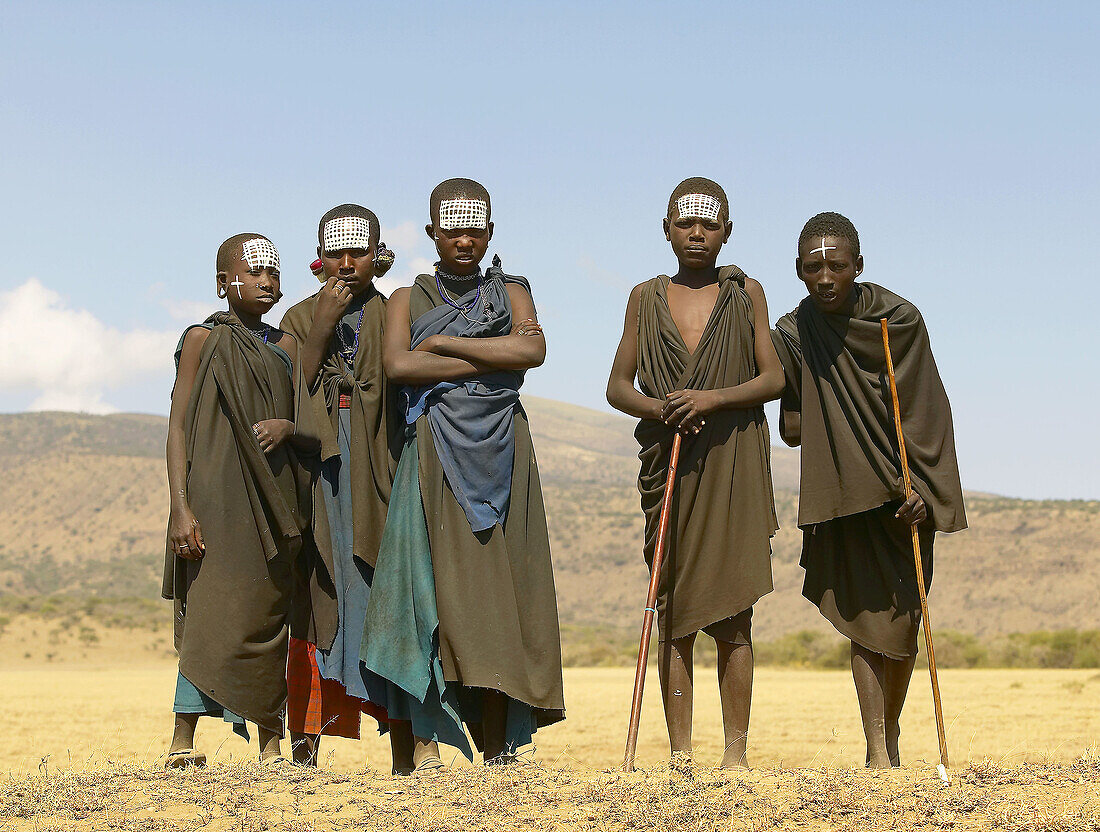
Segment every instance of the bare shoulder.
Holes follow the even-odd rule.
[[[411,295],[412,287],[406,286],[395,288],[393,291],[387,298],[387,303],[404,302],[407,304]]]
[[[182,345],[182,353],[188,353],[201,350],[209,336],[211,331],[204,326],[195,325],[189,328],[185,334]]]
[[[283,330],[276,330],[277,336],[273,343],[288,353],[292,358],[296,356],[298,344],[297,339],[290,333]]]
[[[746,276],[745,281],[745,289],[748,294],[755,299],[757,297],[764,298],[764,291],[762,286],[759,281],[753,278]]]

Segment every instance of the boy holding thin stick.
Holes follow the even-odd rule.
[[[783,374],[768,334],[768,313],[762,286],[735,266],[716,267],[717,257],[732,231],[725,191],[710,179],[692,178],[680,183],[670,198],[663,229],[680,266],[672,278],[662,275],[635,286],[628,301],[625,326],[607,388],[607,399],[614,407],[640,419],[635,435],[641,445],[639,485],[645,518],[645,558],[652,564],[673,437],[678,430],[685,434],[674,493],[667,549],[658,589],[659,666],[671,753],[691,754],[694,641],[701,630],[716,640],[726,750],[721,763],[725,767],[745,766],[753,669],[751,621],[753,603],[771,590],[770,538],[777,528],[772,496],[767,425],[762,404],[780,395]]]
[[[883,287],[856,280],[865,268],[856,229],[846,217],[829,211],[810,218],[799,237],[796,271],[810,293],[794,311],[779,320],[772,336],[787,378],[781,411],[780,433],[787,445],[802,447],[798,525],[805,531],[801,563],[806,572],[803,593],[851,644],[851,663],[867,744],[866,764],[876,769],[899,765],[899,720],[915,662],[921,613],[910,527],[917,524],[925,584],[931,586],[934,532],[952,532],[967,528],[956,458],[950,406],[929,345],[928,331],[916,307]],[[914,493],[905,499],[880,320],[887,318]]]

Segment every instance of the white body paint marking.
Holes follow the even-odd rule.
[[[717,222],[719,218],[721,203],[717,198],[706,194],[693,193],[684,195],[678,198],[676,203],[678,212],[680,218],[697,218]]]
[[[477,199],[460,198],[441,201],[439,208],[439,228],[449,230],[466,228],[487,229],[488,215],[488,207],[485,201]]]
[[[814,249],[810,252],[811,255],[815,253],[821,252],[823,259],[825,259],[827,250],[833,250],[837,249],[837,246],[825,246],[825,236],[823,235],[821,239],[821,247]]]
[[[242,245],[242,255],[241,260],[247,262],[250,270],[261,270],[266,268],[274,270],[278,270],[280,266],[279,255],[273,244],[267,239],[258,237],[245,241]]]
[[[234,281],[229,285],[237,287],[239,298],[243,300],[243,296],[241,292],[241,287],[245,284],[238,279]]]
[[[360,249],[367,250],[371,247],[370,226],[368,218],[355,216],[335,217],[324,224],[322,248],[326,252],[335,252],[351,249]]]

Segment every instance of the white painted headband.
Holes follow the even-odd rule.
[[[367,218],[356,216],[347,216],[332,219],[325,223],[323,231],[323,250],[327,252],[334,252],[349,249],[369,249],[371,244],[370,231],[370,225]]]
[[[721,206],[721,201],[714,196],[698,193],[691,193],[679,197],[676,204],[680,218],[696,218],[718,222]]]
[[[245,241],[242,245],[242,260],[248,264],[250,270],[265,269],[278,270],[280,266],[279,255],[273,244],[265,238],[259,237]]]
[[[444,230],[449,230],[467,228],[486,229],[488,221],[488,207],[485,201],[477,199],[459,198],[441,201],[439,209],[439,227]]]

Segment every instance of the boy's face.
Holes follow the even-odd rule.
[[[850,242],[846,238],[828,235],[823,237],[810,237],[799,243],[799,255],[796,261],[796,271],[819,309],[824,312],[835,312],[844,308],[850,297],[853,283],[863,269],[863,255],[854,256]]]
[[[355,296],[371,285],[374,277],[374,265],[375,247],[372,242],[367,248],[360,247],[326,251],[322,246],[318,246],[317,253],[322,265],[322,274],[318,279],[325,280],[332,277],[336,277],[345,282]]]
[[[231,271],[217,273],[217,286],[224,293],[232,310],[254,316],[261,317],[277,303],[282,295],[280,288],[280,274],[278,266],[269,265],[261,266],[250,266],[248,262],[241,260],[235,262]]]
[[[427,225],[425,231],[435,244],[442,270],[451,274],[463,276],[473,274],[486,254],[488,246],[493,234],[493,222],[488,222],[486,227],[443,229],[436,224]]]
[[[369,222],[366,218],[357,216],[334,217],[326,223],[322,230],[322,242],[316,250],[322,265],[322,274],[318,277],[323,281],[336,276],[345,283],[354,296],[368,288],[373,283],[376,241],[372,239]]]
[[[721,222],[720,218],[691,216],[681,217],[678,209],[674,207],[673,216],[664,220],[664,231],[681,266],[692,269],[713,268],[724,244],[728,241],[733,227],[732,222]]]

